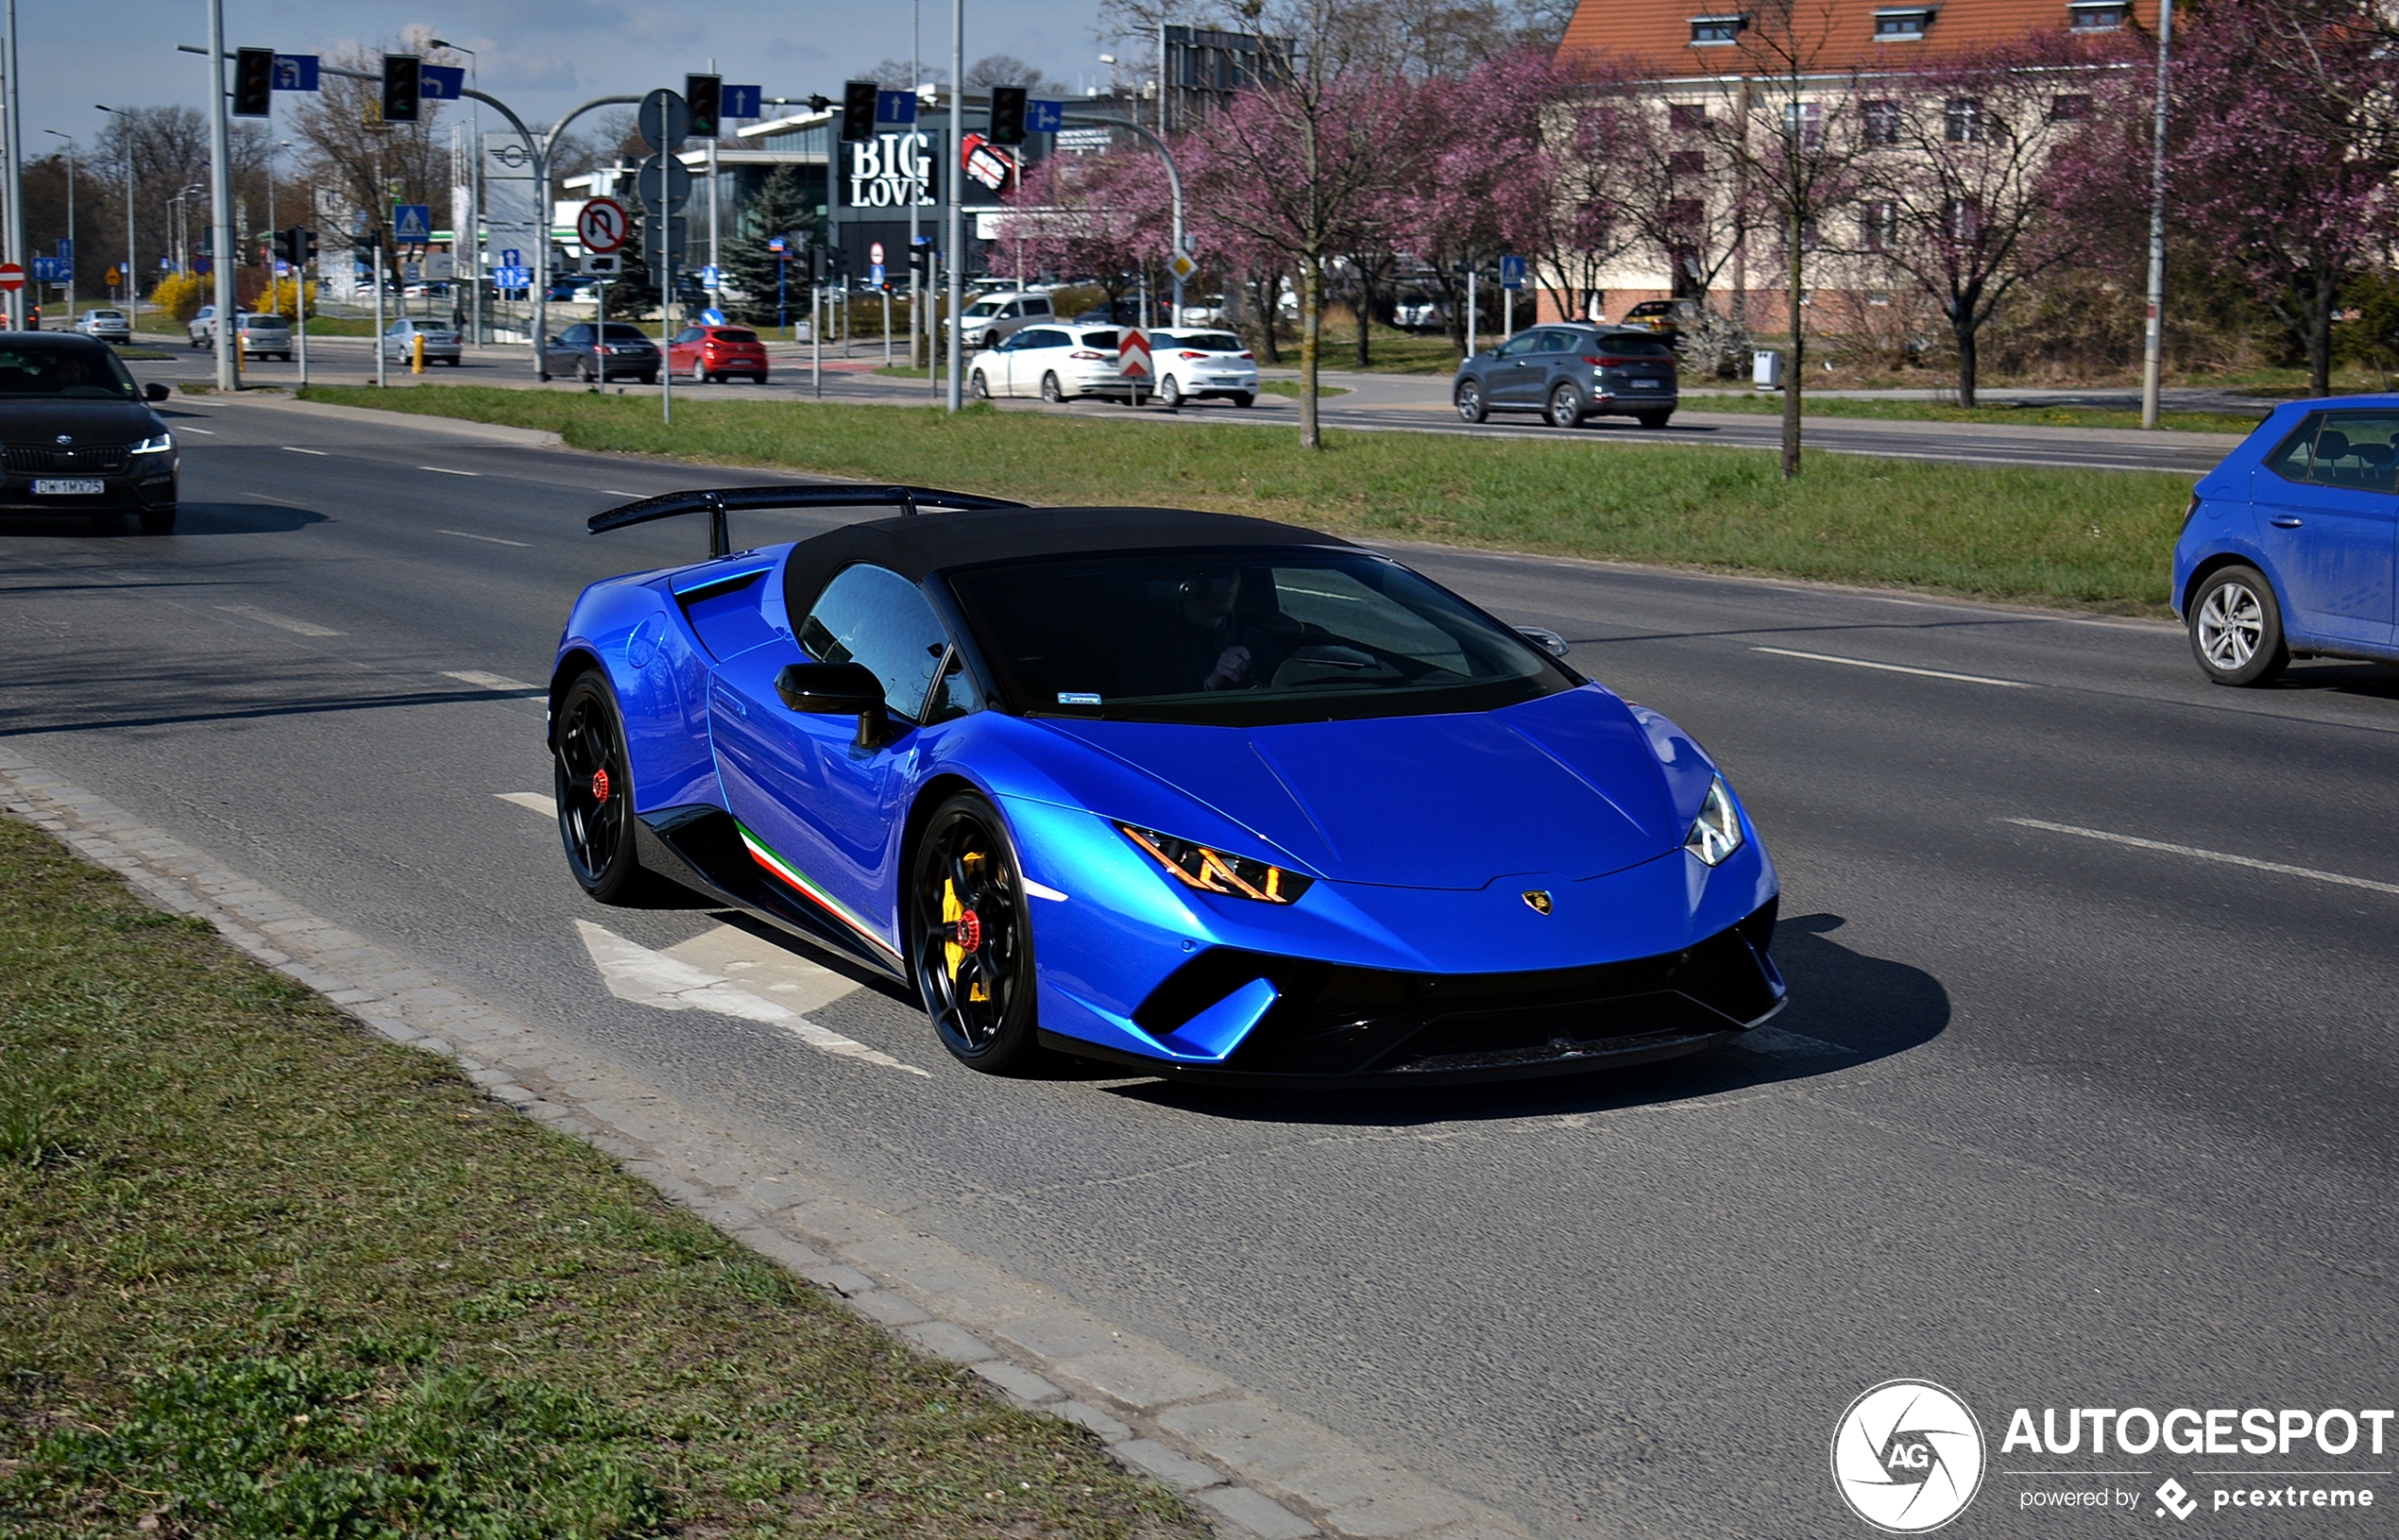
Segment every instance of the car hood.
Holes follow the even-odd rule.
[[[71,437],[75,446],[129,445],[165,431],[164,423],[144,403],[122,401],[17,398],[0,401],[0,443],[53,445],[60,433]]]
[[[1054,719],[1045,724],[1131,767],[1257,836],[1302,870],[1332,880],[1419,888],[1476,889],[1511,873],[1550,873],[1572,879],[1607,874],[1667,854],[1682,838],[1656,752],[1631,712],[1610,693],[1592,685],[1491,713],[1389,718],[1243,728]]]

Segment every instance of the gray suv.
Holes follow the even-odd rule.
[[[1590,415],[1630,415],[1645,428],[1663,428],[1679,402],[1676,355],[1669,339],[1644,331],[1578,323],[1556,323],[1528,328],[1495,348],[1475,354],[1459,364],[1454,383],[1454,405],[1464,422],[1481,423],[1492,410],[1539,412],[1555,427],[1572,428]]]

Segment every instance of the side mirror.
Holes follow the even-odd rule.
[[[154,403],[169,400],[171,393],[167,385],[153,381],[144,387],[143,398],[145,401]]]
[[[887,717],[884,685],[870,669],[857,663],[811,663],[788,665],[777,673],[774,683],[776,692],[788,708],[801,714],[855,715],[859,718],[858,746],[870,749],[880,739]]]
[[[1570,645],[1561,635],[1546,628],[1532,626],[1520,626],[1514,628],[1519,635],[1554,658],[1564,659],[1570,652]]]

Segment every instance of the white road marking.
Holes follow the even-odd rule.
[[[798,1011],[736,985],[670,953],[651,951],[589,922],[577,919],[577,929],[610,994],[627,1001],[667,1010],[701,1009],[780,1027],[820,1052],[872,1063],[929,1079],[928,1073],[816,1024]]]
[[[432,465],[419,465],[415,468],[424,471],[461,477],[480,477],[483,473],[450,468]]]
[[[222,604],[215,607],[219,610],[301,635],[315,637],[331,637],[345,635],[339,631],[310,622],[278,615],[250,605],[241,604]]]
[[[2004,823],[2168,854],[2399,896],[2399,885],[2184,845],[2037,820],[2010,817],[1998,820]]]
[[[283,446],[285,452],[291,452],[316,457],[329,457],[330,452],[292,446]]]
[[[497,691],[517,692],[536,690],[539,686],[505,676],[480,670],[444,670],[444,677],[467,684]]]
[[[555,819],[558,813],[553,798],[547,794],[536,792],[495,793],[497,799],[536,812],[548,819]]]
[[[186,424],[174,431],[198,433],[207,436],[216,436],[216,431],[200,428]]]
[[[485,534],[444,529],[436,532],[446,534],[479,541],[523,549],[530,549],[530,542],[520,542]]]
[[[1023,889],[1030,896],[1056,902],[1067,902],[1069,895],[1029,879],[1022,879]]]
[[[1849,666],[1877,670],[2011,688],[2039,688],[2032,683],[1877,662],[1849,657],[1811,652],[1766,646],[1752,646],[1751,651],[1781,656]]]
[[[620,489],[602,488],[597,490],[605,495],[632,498],[639,498],[647,495],[639,493],[626,491]]]
[[[1730,1046],[1784,1058],[1806,1058],[1838,1057],[1856,1057],[1857,1051],[1842,1045],[1772,1026],[1754,1029],[1731,1041]]]

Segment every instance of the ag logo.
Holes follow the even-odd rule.
[[[1831,1467],[1836,1485],[1853,1511],[1869,1525],[1890,1533],[1917,1533],[1939,1528],[1962,1512],[1975,1495],[1984,1472],[1985,1449],[1978,1422],[1959,1398],[1940,1385],[1917,1379],[1896,1379],[1875,1386],[1857,1398],[1838,1421],[1831,1446]]]

